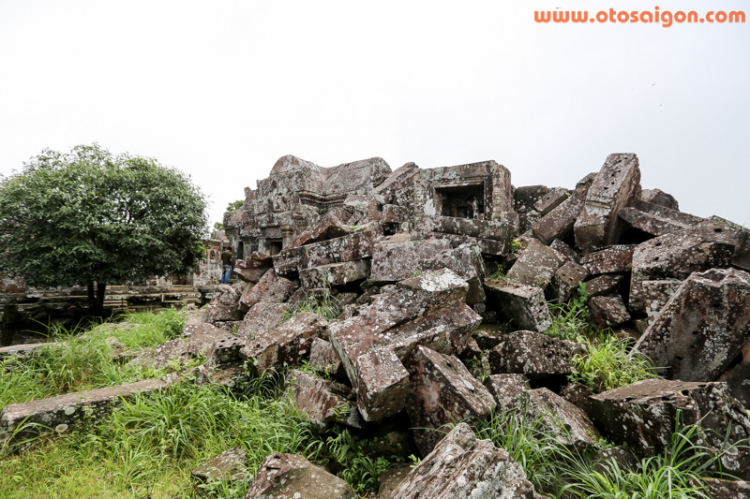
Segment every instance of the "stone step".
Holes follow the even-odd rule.
[[[150,379],[129,384],[110,387],[77,393],[71,393],[55,397],[23,403],[6,405],[0,412],[0,447],[12,443],[18,443],[38,435],[46,429],[53,430],[57,434],[63,434],[74,426],[89,423],[108,413],[125,398],[129,398],[140,392],[150,392],[160,390],[166,387],[167,383],[158,379]]]

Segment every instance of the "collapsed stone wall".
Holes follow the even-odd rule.
[[[738,477],[750,479],[750,451],[725,448],[750,436],[750,230],[717,217],[703,218],[681,212],[672,195],[640,187],[640,164],[635,154],[611,154],[599,170],[584,177],[574,187],[512,186],[510,171],[493,161],[425,170],[410,162],[394,171],[379,157],[326,169],[289,155],[281,158],[255,191],[248,189],[243,208],[224,217],[228,238],[238,256],[235,285],[218,285],[201,324],[193,324],[183,339],[174,340],[133,360],[161,367],[203,351],[208,362],[196,370],[198,379],[225,384],[246,365],[255,376],[291,367],[289,379],[296,407],[321,431],[335,423],[365,430],[402,423],[408,442],[423,459],[419,466],[382,481],[380,499],[416,497],[423,491],[431,497],[540,497],[519,467],[505,451],[475,436],[470,426],[460,423],[446,436],[438,430],[455,423],[485,420],[494,412],[512,411],[540,424],[567,448],[599,450],[601,435],[621,446],[611,452],[649,457],[666,450],[678,421],[702,426],[700,446],[720,457],[723,468]],[[652,359],[662,377],[596,393],[571,380],[575,355],[586,354],[589,345],[548,336],[554,321],[547,303],[567,303],[586,289],[589,320],[600,329],[632,342],[632,348]],[[315,497],[354,497],[345,482],[298,456],[273,452],[261,466],[245,497],[301,496],[315,486]],[[34,408],[16,407],[0,416],[7,434]],[[305,361],[312,370],[294,370]]]
[[[663,448],[680,409],[689,420],[724,432],[733,425],[736,438],[750,437],[750,384],[750,230],[718,217],[703,218],[681,212],[674,197],[658,189],[641,189],[639,160],[635,154],[611,154],[599,171],[586,176],[573,187],[512,186],[510,172],[493,161],[425,170],[410,162],[392,173],[381,159],[355,163],[382,166],[377,175],[361,175],[336,191],[335,202],[308,202],[307,187],[325,191],[316,183],[317,167],[298,158],[283,157],[238,213],[227,220],[229,239],[247,260],[238,265],[245,284],[218,290],[220,297],[210,304],[206,320],[226,328],[232,323],[248,346],[239,352],[259,372],[308,359],[312,365],[338,373],[348,395],[328,402],[349,404],[354,420],[381,421],[405,411],[412,423],[414,440],[423,457],[432,451],[440,438],[429,430],[453,421],[484,417],[496,407],[517,406],[520,393],[541,413],[550,408],[579,428],[580,442],[591,444],[590,436],[600,432],[647,455]],[[585,283],[591,323],[634,342],[634,349],[652,359],[663,379],[593,396],[568,383],[574,354],[586,346],[544,336],[552,321],[547,302],[567,303]],[[313,383],[295,392],[298,404],[325,424],[335,420],[310,393],[331,390]],[[336,307],[332,321],[307,313],[280,324],[281,317],[303,304],[309,309],[331,301]],[[484,386],[464,367],[488,348],[491,378]],[[750,467],[749,455],[727,458],[726,467],[743,475]],[[312,172],[312,178],[281,181],[280,172]],[[285,200],[278,215],[269,212],[273,198]],[[279,246],[269,247],[270,235],[284,232]],[[528,381],[548,391],[537,394],[528,388]]]

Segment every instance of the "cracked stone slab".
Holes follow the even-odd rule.
[[[643,311],[645,304],[643,281],[672,279],[681,280],[686,279],[692,272],[713,269],[730,267],[735,247],[734,237],[722,223],[706,222],[690,230],[671,233],[639,244],[633,254],[629,307],[636,311]]]
[[[301,455],[285,454],[275,452],[266,457],[260,466],[246,494],[243,499],[300,499],[305,498],[328,499],[352,499],[356,497],[350,486],[343,480],[319,467],[314,465]]]
[[[431,238],[424,240],[413,240],[409,234],[400,234],[384,238],[375,243],[373,251],[371,281],[384,283],[400,281],[414,276],[422,271],[422,262],[430,258],[438,252],[450,249],[450,245],[447,240]]]
[[[73,427],[93,421],[110,413],[115,406],[138,393],[158,391],[166,387],[167,383],[161,380],[152,379],[129,384],[76,393],[71,393],[50,398],[23,403],[6,405],[0,412],[0,443],[11,443],[15,441],[21,441],[38,434],[45,429],[53,430],[57,434],[63,434]]]
[[[331,264],[300,271],[300,278],[303,287],[307,289],[324,288],[328,286],[343,286],[349,283],[367,278],[370,274],[370,259]]]

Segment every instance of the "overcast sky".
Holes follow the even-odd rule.
[[[750,223],[750,23],[659,26],[626,24],[544,25],[534,23],[534,9],[634,9],[750,11],[749,0],[677,1],[606,0],[376,1],[134,1],[0,0],[0,173],[7,174],[46,147],[64,151],[77,144],[97,142],[109,150],[153,157],[190,175],[211,199],[211,222],[219,221],[227,203],[243,197],[243,188],[266,176],[279,156],[293,154],[324,167],[380,155],[394,168],[413,160],[423,169],[493,159],[510,169],[514,185],[542,184],[571,187],[588,172],[599,170],[609,152],[635,152],[639,155],[644,188],[660,188],[676,196],[682,210],[703,216],[718,214],[744,225]]]

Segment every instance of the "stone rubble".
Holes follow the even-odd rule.
[[[585,176],[574,187],[512,186],[510,170],[493,161],[429,169],[409,163],[393,171],[380,157],[324,168],[291,155],[278,159],[269,176],[247,191],[243,207],[225,216],[226,233],[237,259],[234,285],[218,285],[201,321],[188,323],[182,337],[134,355],[132,362],[168,370],[205,356],[206,363],[190,372],[200,381],[229,385],[237,377],[282,372],[299,412],[323,434],[336,424],[367,435],[386,428],[423,460],[413,468],[401,465],[380,477],[381,498],[537,498],[538,493],[506,451],[476,437],[469,424],[484,422],[493,414],[513,414],[539,425],[569,448],[593,450],[601,461],[656,455],[666,449],[677,422],[699,424],[705,431],[702,443],[717,454],[722,447],[718,436],[728,434],[732,443],[750,436],[750,272],[750,230],[716,217],[706,219],[681,212],[673,196],[657,189],[641,189],[639,160],[634,154],[612,154],[598,171]],[[576,355],[587,356],[587,344],[553,338],[554,308],[562,306],[587,295],[587,321],[595,327],[634,341],[633,350],[648,357],[667,379],[650,380],[596,394],[572,379]],[[257,471],[245,498],[354,498],[354,491],[339,477],[295,454],[271,453]],[[82,405],[100,412],[137,389],[160,390],[167,383],[154,380],[5,407],[0,414],[0,438],[7,439],[24,417],[62,432],[74,423]],[[750,456],[743,450],[721,456],[723,467],[739,477],[749,478]],[[221,455],[195,475],[202,480],[214,479],[213,469],[233,468],[236,461]],[[711,485],[712,489],[746,491],[742,482]],[[599,449],[601,434],[619,447]]]

